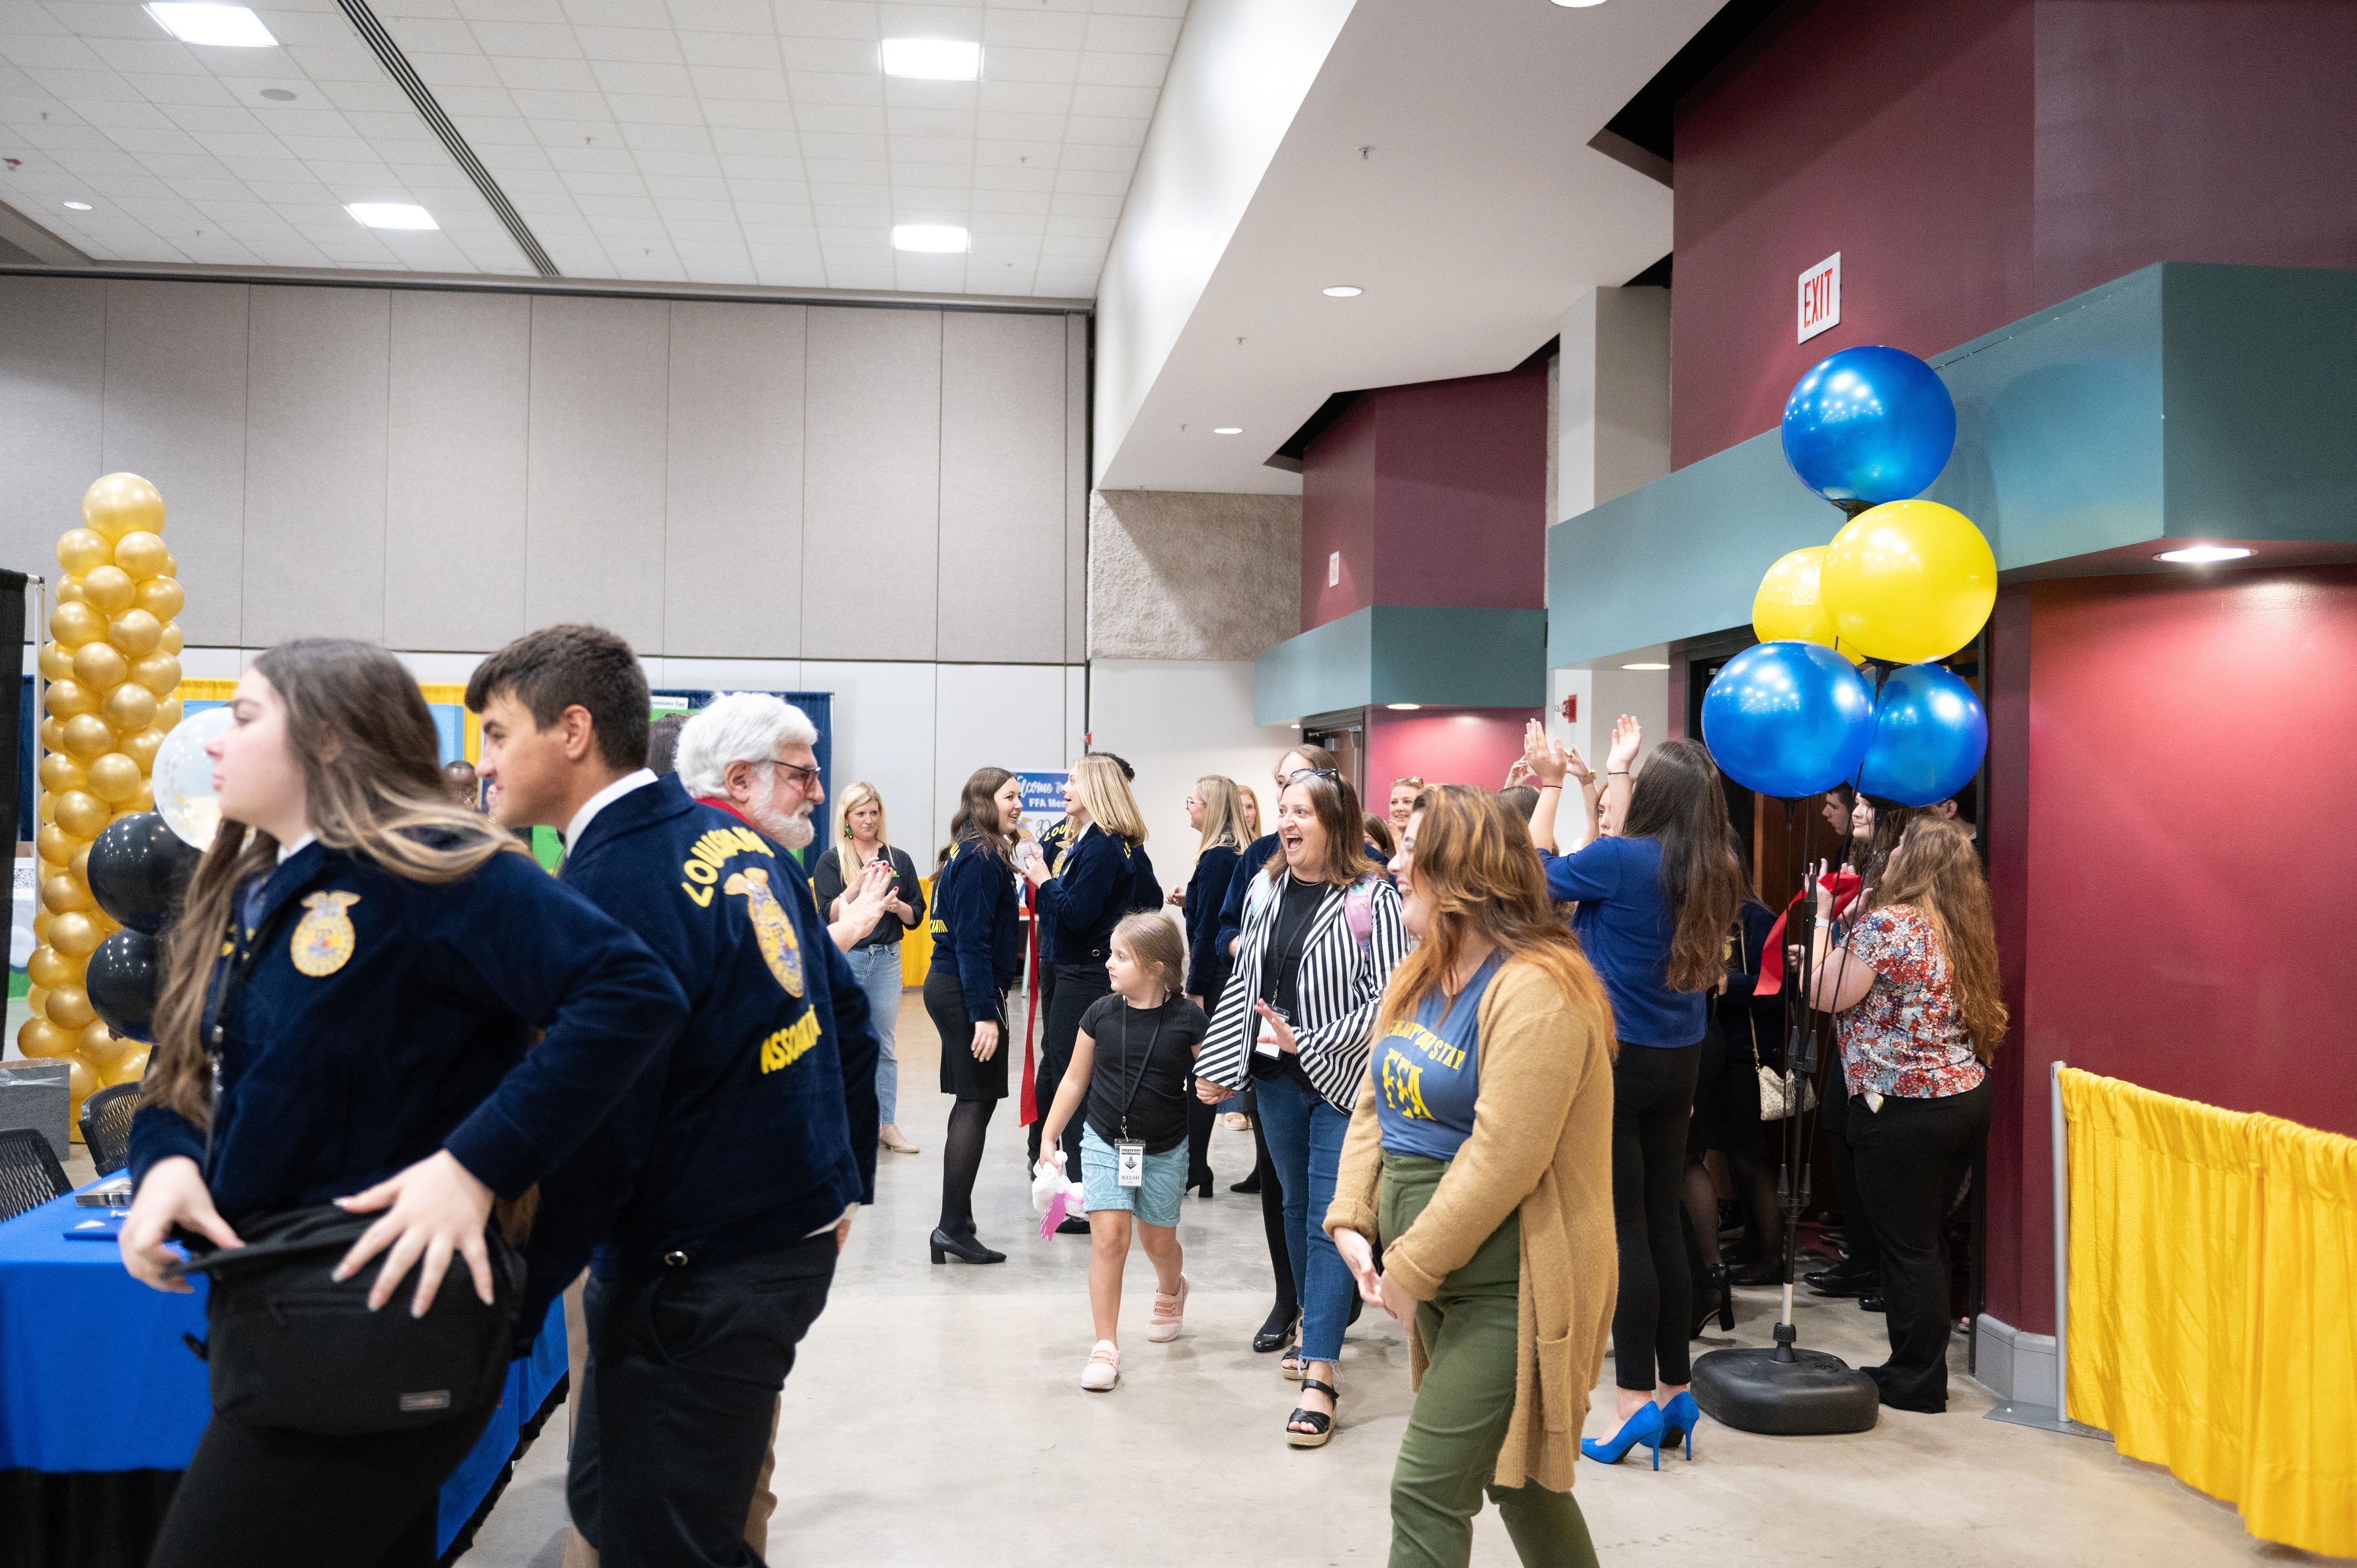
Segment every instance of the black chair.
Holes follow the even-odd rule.
[[[70,1189],[64,1172],[46,1137],[35,1128],[0,1129],[0,1221],[7,1220],[67,1193]]]
[[[86,1098],[80,1121],[83,1143],[100,1176],[111,1176],[128,1166],[131,1123],[138,1103],[140,1085],[127,1082],[102,1090]]]

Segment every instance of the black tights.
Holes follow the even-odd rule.
[[[982,1159],[987,1128],[998,1100],[954,1101],[949,1116],[943,1156],[943,1181],[940,1229],[955,1236],[974,1234],[972,1197]]]
[[[1622,1390],[1651,1391],[1658,1380],[1674,1386],[1689,1382],[1688,1336],[1691,1326],[1692,1285],[1685,1256],[1679,1192],[1684,1169],[1686,1130],[1697,1079],[1702,1047],[1652,1047],[1620,1042],[1614,1069],[1613,1197],[1620,1282],[1613,1327],[1617,1385]]]
[[[1730,1177],[1749,1212],[1749,1230],[1757,1251],[1757,1262],[1781,1263],[1783,1245],[1781,1210],[1777,1202],[1775,1172],[1764,1154],[1755,1150],[1727,1154]],[[1722,1261],[1718,1232],[1718,1202],[1716,1184],[1704,1159],[1696,1157],[1686,1162],[1681,1196],[1701,1262],[1706,1270],[1715,1270]]]

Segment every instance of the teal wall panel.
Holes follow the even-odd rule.
[[[1544,703],[1547,613],[1541,610],[1377,605],[1314,628],[1262,653],[1255,660],[1254,722],[1264,725],[1286,723],[1308,715],[1392,703],[1458,707],[1536,707]]]

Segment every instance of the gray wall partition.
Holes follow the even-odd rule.
[[[253,648],[305,634],[356,635],[407,650],[482,651],[552,620],[594,619],[655,656],[1078,665],[1084,650],[1087,320],[1077,315],[339,286],[0,275],[0,565],[56,575],[51,549],[95,476],[130,468],[159,486],[188,596],[182,628],[190,645]]]

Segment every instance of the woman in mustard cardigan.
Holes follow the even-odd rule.
[[[1586,1408],[1602,1362],[1617,1285],[1610,1163],[1613,1026],[1602,986],[1552,908],[1524,824],[1483,789],[1441,785],[1419,795],[1394,870],[1415,950],[1397,967],[1375,1028],[1370,1087],[1354,1112],[1325,1225],[1367,1299],[1409,1326],[1415,1400],[1393,1478],[1391,1568],[1467,1563],[1485,1483],[1524,1564],[1595,1568],[1595,1550],[1570,1487]],[[1378,1273],[1370,1238],[1385,1249]]]

